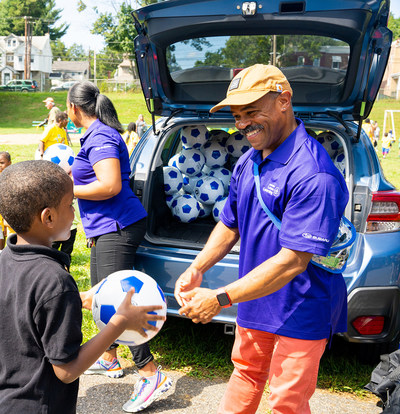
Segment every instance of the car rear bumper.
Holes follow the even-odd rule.
[[[394,340],[398,337],[400,326],[400,316],[399,312],[400,300],[400,288],[397,286],[391,286],[387,287],[362,287],[354,289],[348,296],[348,332],[341,334],[347,341],[357,343],[379,343],[390,342]],[[384,321],[383,328],[381,333],[372,335],[363,335],[358,332],[352,324],[358,318],[364,316],[384,316]]]

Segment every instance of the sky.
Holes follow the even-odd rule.
[[[119,9],[119,6],[124,0],[83,0],[88,8],[82,12],[77,12],[77,6],[78,0],[56,0],[56,8],[63,9],[59,22],[67,22],[70,26],[67,33],[61,40],[68,47],[75,43],[83,46],[86,52],[90,47],[90,50],[100,51],[104,46],[103,38],[99,35],[91,35],[90,30],[97,17],[93,7],[96,6],[100,12],[114,12]],[[391,0],[391,11],[396,19],[400,17],[400,0]],[[134,0],[130,2],[134,7],[136,3]]]

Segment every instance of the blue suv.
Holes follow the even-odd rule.
[[[131,157],[132,173],[132,187],[149,213],[147,234],[137,253],[137,268],[154,277],[166,294],[169,314],[177,316],[179,307],[173,295],[175,282],[203,247],[216,222],[212,214],[215,205],[200,205],[200,211],[186,219],[170,206],[182,193],[192,193],[201,177],[210,176],[210,166],[206,164],[199,173],[183,171],[183,190],[177,185],[175,194],[166,195],[164,177],[168,166],[183,166],[176,161],[185,150],[185,135],[189,131],[198,136],[200,151],[204,153],[206,145],[200,146],[204,134],[223,148],[215,156],[223,155],[222,169],[231,170],[237,159],[238,151],[246,151],[245,143],[233,150],[228,148],[227,142],[235,133],[233,118],[228,107],[211,115],[210,108],[224,98],[231,79],[243,68],[256,63],[274,64],[284,72],[293,89],[293,106],[297,117],[303,120],[309,134],[322,143],[345,178],[351,196],[344,215],[353,222],[357,232],[344,275],[348,291],[348,331],[342,336],[348,341],[361,344],[360,353],[368,360],[399,345],[400,304],[400,194],[384,177],[374,147],[361,125],[371,111],[388,59],[392,36],[388,28],[389,0],[326,0],[287,1],[177,0],[158,3],[138,10],[133,15],[138,35],[135,40],[137,66],[148,109],[152,116],[152,126],[140,141]],[[202,285],[213,289],[229,284],[237,278],[240,241],[229,254],[205,274]],[[235,324],[236,307],[223,310],[213,321],[227,325],[228,332]]]

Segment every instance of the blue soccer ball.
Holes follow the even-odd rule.
[[[193,176],[197,174],[201,171],[203,167],[205,162],[205,158],[201,151],[194,149],[182,149],[176,161],[177,168],[184,174],[188,176]]]
[[[343,147],[341,142],[340,142],[339,138],[336,137],[334,133],[327,131],[326,131],[317,135],[317,141],[322,144],[325,149],[328,153],[331,159],[334,160],[337,155],[341,152],[343,151]]]
[[[214,204],[219,197],[224,195],[224,188],[222,182],[218,178],[206,176],[197,181],[195,189],[194,194],[197,200],[202,203],[210,205]]]
[[[124,270],[113,273],[103,280],[93,298],[92,307],[93,318],[98,328],[102,331],[118,308],[125,297],[126,293],[134,286],[135,292],[132,298],[132,304],[139,306],[162,306],[162,309],[153,312],[159,315],[166,316],[167,307],[165,297],[161,289],[153,278],[146,274],[135,270]],[[146,331],[147,337],[143,337],[138,331],[126,330],[115,342],[126,345],[139,345],[153,338],[160,330],[163,325],[164,321],[150,321],[149,323],[155,326],[157,330],[150,330]]]
[[[181,173],[177,168],[169,166],[167,166],[163,167],[164,186],[164,190],[165,194],[170,195],[175,193],[182,189],[183,185],[183,178]]]
[[[217,141],[208,141],[201,149],[201,150],[205,157],[205,161],[206,165],[210,168],[214,168],[221,167],[227,162],[229,155],[226,148],[221,142]]]
[[[191,148],[198,149],[202,146],[208,141],[209,137],[209,133],[207,128],[203,125],[196,126],[187,126],[181,129],[181,135],[182,147],[185,149],[189,149]]]
[[[215,203],[212,209],[212,213],[213,217],[216,222],[220,221],[220,214],[222,211],[224,207],[227,200],[227,197],[223,196],[225,197],[219,197]]]
[[[345,166],[346,168],[346,163],[345,156],[343,152],[340,152],[334,159],[334,164],[339,170],[344,177],[345,177],[346,173]]]
[[[179,221],[184,223],[188,223],[193,221],[197,219],[199,215],[200,211],[200,206],[197,200],[193,196],[188,194],[185,194],[180,197],[176,198],[171,205],[171,211],[173,216]]]
[[[222,183],[224,188],[224,195],[227,195],[229,191],[230,183],[231,178],[232,174],[227,168],[219,167],[210,170],[209,175],[212,177],[218,178]]]
[[[50,161],[58,165],[62,168],[68,173],[71,171],[71,168],[75,158],[75,154],[71,147],[61,143],[57,143],[52,145],[47,148],[43,155],[43,160]]]
[[[226,146],[227,150],[232,157],[234,157],[238,158],[248,151],[251,147],[250,143],[244,135],[238,132],[235,132],[231,134],[226,143]]]

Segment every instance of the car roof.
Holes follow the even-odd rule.
[[[254,63],[275,64],[285,73],[294,91],[293,104],[299,112],[339,112],[355,119],[367,116],[373,105],[387,62],[391,41],[391,33],[386,27],[389,14],[389,2],[384,0],[311,0],[296,2],[287,2],[275,0],[252,2],[233,2],[229,0],[176,0],[157,3],[137,10],[133,14],[138,35],[135,39],[136,59],[143,90],[151,111],[158,115],[170,115],[175,111],[187,112],[200,111],[206,112],[224,98],[231,79],[240,69]],[[252,59],[237,59],[264,38],[272,39],[263,43],[270,45],[274,39],[281,54],[272,62],[267,53],[253,53]],[[228,44],[233,44],[236,39],[238,45],[233,58],[228,59]],[[317,60],[323,56],[330,56],[329,64],[324,66]],[[201,50],[198,60],[189,58]],[[298,41],[291,49],[286,45]],[[218,59],[218,54],[224,54],[224,60]],[[279,42],[286,42],[284,50]],[[288,59],[288,49],[292,55]]]

